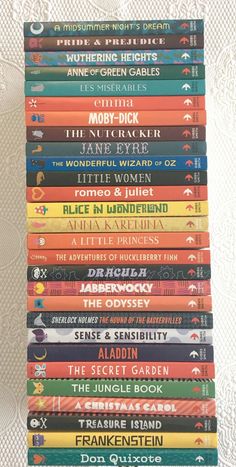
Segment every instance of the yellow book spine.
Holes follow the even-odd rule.
[[[27,204],[27,216],[33,218],[74,217],[78,218],[83,217],[118,217],[141,216],[158,217],[181,216],[206,216],[208,213],[208,202],[206,201],[187,202],[183,201],[172,201],[170,202],[115,202],[106,202],[72,203],[44,203],[46,204],[30,203]]]
[[[118,432],[120,433],[108,432],[103,433],[95,432],[85,432],[81,433],[73,432],[46,432],[38,434],[34,432],[28,432],[28,447],[63,448],[149,448],[208,448],[217,448],[217,437],[216,433],[183,433],[171,433],[139,432],[135,433],[131,432]]]

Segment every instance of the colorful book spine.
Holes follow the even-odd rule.
[[[25,77],[26,81],[35,81],[35,79],[39,79],[43,81],[69,81],[92,80],[96,77],[96,80],[103,80],[104,78],[110,80],[119,79],[157,79],[180,80],[184,78],[193,79],[205,79],[205,65],[192,65],[182,65],[139,66],[134,67],[130,66],[116,67],[118,66],[81,67],[77,66],[73,67],[36,67],[26,67],[25,72]]]
[[[215,416],[216,407],[214,399],[199,400],[183,399],[160,399],[156,398],[150,399],[139,398],[85,397],[81,397],[75,396],[71,397],[59,396],[28,396],[28,407],[30,411],[41,412],[41,411],[66,412],[70,412],[86,414],[97,413],[133,414],[144,415],[172,415],[198,416],[202,417],[211,416]]]
[[[212,303],[211,296],[196,296],[192,297],[184,296],[172,296],[168,297],[164,296],[151,296],[145,295],[135,298],[128,296],[111,296],[107,297],[98,295],[94,296],[89,295],[85,296],[60,296],[60,300],[59,302],[56,296],[37,296],[39,297],[28,296],[27,301],[27,309],[30,311],[80,311],[86,311],[95,312],[98,310],[115,312],[124,311],[132,313],[138,310],[144,313],[147,311],[155,312],[160,311],[166,312],[171,311],[191,312],[196,311],[204,311],[208,312],[212,310]]]
[[[35,109],[39,111],[65,111],[95,111],[116,110],[123,111],[132,109],[142,111],[150,111],[183,110],[188,111],[201,110],[205,109],[205,96],[161,96],[146,96],[116,97],[111,96],[103,99],[96,97],[83,97],[85,96],[75,97],[52,96],[44,97],[35,95],[33,98],[25,96],[25,111],[35,111]],[[111,141],[111,147],[120,147],[120,145],[115,141]],[[145,147],[146,144],[152,144],[142,140],[140,143],[140,147]],[[157,141],[153,143],[153,147],[158,148]],[[61,144],[55,143],[60,151]],[[166,146],[170,145],[172,141],[167,141]],[[68,156],[71,154],[66,152],[63,154]],[[185,135],[181,138],[185,141]],[[54,154],[58,154],[57,150]],[[184,146],[187,143],[183,142]],[[43,145],[47,147],[50,145]]]
[[[118,36],[123,35],[136,35],[137,33],[141,35],[178,34],[188,35],[194,33],[203,34],[204,28],[204,22],[200,19],[196,20],[183,19],[179,20],[153,20],[131,21],[87,21],[75,22],[71,21],[67,22],[34,22],[24,22],[24,37],[65,36],[86,36],[109,35],[113,34]]]
[[[131,432],[120,432],[119,434],[115,434],[112,432],[101,433],[97,432],[78,434],[75,432],[68,433],[50,432],[45,432],[43,435],[28,432],[28,447],[34,447],[43,446],[53,448],[57,447],[68,448],[74,448],[95,447],[99,449],[100,447],[113,448],[135,447],[144,448],[148,446],[152,448],[196,448],[200,446],[203,448],[217,448],[217,437],[215,433],[202,433],[200,437],[197,434],[187,433],[183,436],[179,433],[167,433],[155,434],[152,432],[145,432],[147,433],[138,432],[134,434]]]
[[[89,293],[91,295],[95,294],[108,295],[142,295],[146,293],[149,295],[156,295],[160,296],[165,295],[175,296],[182,295],[194,296],[199,295],[209,295],[211,292],[210,281],[143,281],[137,282],[133,281],[127,282],[110,281],[96,282],[90,281],[86,282],[76,281],[51,281],[47,282],[28,282],[27,287],[28,296],[46,295],[47,296],[72,296],[85,295]]]
[[[94,217],[124,217],[132,215],[133,217],[142,215],[151,217],[180,216],[191,216],[208,215],[208,201],[186,202],[177,201],[171,202],[138,202],[134,203],[124,202],[103,202],[97,203],[93,202],[87,203],[46,203],[42,205],[39,205],[35,203],[27,203],[27,215],[32,218],[57,217],[61,218],[66,217]]]
[[[77,234],[68,233],[66,236],[62,234],[58,233],[53,234],[47,233],[43,235],[37,234],[27,234],[27,245],[28,249],[38,249],[42,250],[53,249],[96,249],[100,248],[111,249],[119,249],[123,247],[134,249],[138,248],[151,248],[155,247],[162,248],[186,248],[190,249],[199,248],[205,248],[209,247],[209,232],[192,232],[191,234],[180,232],[176,232],[174,237],[172,233],[165,233],[161,232],[156,234],[147,234],[140,232],[135,234],[131,233],[115,234],[103,233],[103,235],[95,233],[93,234]]]
[[[27,425],[29,430],[34,431],[61,431],[62,425],[64,431],[141,431],[183,432],[195,432],[199,433],[206,432],[216,432],[217,428],[217,421],[216,417],[195,417],[173,416],[163,415],[159,416],[153,415],[147,415],[143,416],[139,415],[106,415],[100,414],[99,416],[94,414],[90,415],[78,415],[75,413],[46,413],[30,412],[27,419]]]
[[[140,362],[136,363],[128,362],[111,362],[107,363],[95,362],[83,362],[79,363],[75,361],[69,362],[29,362],[27,365],[27,374],[28,378],[80,378],[109,378],[113,379],[122,378],[128,379],[145,378],[160,379],[167,378],[182,379],[180,378],[194,379],[198,378],[203,379],[213,379],[215,376],[215,370],[214,363],[206,363],[166,362]],[[64,410],[60,404],[60,411],[71,411],[70,407],[65,406]],[[54,405],[51,405],[51,410],[54,411]],[[41,409],[50,410],[47,408],[41,407]],[[29,410],[35,410],[32,406]],[[96,411],[101,409],[97,406]]]
[[[143,217],[123,217],[119,218],[115,217],[105,218],[96,218],[92,217],[88,218],[42,218],[44,219],[27,218],[27,229],[29,233],[43,232],[48,233],[53,232],[57,233],[64,232],[94,233],[119,232],[175,232],[204,232],[208,230],[208,216],[184,217]],[[188,277],[182,277],[182,279],[188,279]]]
[[[205,135],[206,131],[204,126],[177,126],[157,127],[153,126],[149,127],[96,127],[92,128],[88,127],[77,127],[65,125],[64,127],[40,127],[30,126],[26,128],[27,140],[30,142],[60,142],[66,142],[70,141],[77,142],[107,142],[114,141],[118,142],[122,141],[135,142],[143,141],[144,140],[148,142],[163,141],[179,141],[186,140],[187,144],[190,141],[205,141]]]
[[[119,332],[121,328],[132,328],[138,328],[140,329],[149,328],[150,330],[158,328],[175,328],[176,330],[189,329],[193,330],[198,329],[212,329],[213,325],[213,318],[211,313],[202,313],[198,312],[186,313],[176,313],[158,312],[146,313],[134,312],[131,316],[124,312],[119,312],[114,315],[110,313],[96,311],[96,313],[91,313],[61,312],[51,313],[43,312],[38,313],[31,312],[27,313],[27,324],[28,328],[55,328],[60,329],[67,328],[79,328],[90,327],[93,331],[97,328],[104,329],[112,328]]]
[[[85,66],[116,65],[120,66],[129,65],[141,65],[182,64],[203,64],[204,60],[204,53],[203,49],[178,49],[170,50],[166,49],[158,51],[158,49],[150,50],[147,49],[141,50],[136,49],[135,51],[129,50],[105,51],[86,51],[82,52],[78,51],[74,52],[67,51],[57,52],[25,52],[25,66],[69,66],[67,65]]]
[[[78,249],[77,251],[64,249],[58,250],[52,249],[42,251],[36,250],[29,250],[28,256],[29,262],[28,264],[35,264],[35,260],[39,264],[55,264],[59,263],[66,264],[79,264],[77,265],[87,264],[124,264],[122,265],[131,264],[151,265],[156,264],[166,265],[164,264],[188,264],[192,265],[203,264],[210,264],[210,250],[208,249],[201,250],[177,249],[176,250],[170,249],[163,250],[161,249],[133,249],[128,250],[124,249],[113,251],[102,249],[90,251],[89,249],[83,250]]]
[[[198,362],[200,361],[213,362],[213,347],[208,345],[193,344],[191,345],[171,344],[170,346],[151,344],[147,344],[144,346],[140,344],[131,345],[127,344],[92,344],[65,344],[61,345],[57,344],[30,344],[27,349],[27,358],[28,362],[35,362],[39,361],[50,362],[65,362],[75,360],[79,362],[102,361],[116,361],[149,362]]]
[[[116,266],[105,265],[104,267],[94,265],[93,267],[88,266],[52,265],[44,265],[43,267],[39,267],[39,265],[29,266],[27,270],[27,281],[40,281],[44,280],[51,281],[89,281],[114,280],[118,281],[129,280],[165,280],[205,280],[210,279],[211,275],[210,265],[191,265],[191,266],[182,264],[178,265],[149,265],[145,266],[129,265],[128,267],[121,264]]]
[[[118,35],[82,37],[76,36],[72,36],[69,38],[65,36],[55,37],[38,37],[30,38],[26,37],[24,40],[24,51],[51,51],[87,51],[91,50],[95,51],[100,50],[104,51],[105,50],[113,51],[118,50],[134,50],[138,49],[143,50],[147,49],[151,50],[178,49],[184,49],[187,47],[190,49],[203,49],[204,43],[204,39],[202,34],[195,34],[183,35],[179,34],[175,35],[169,35],[162,34],[154,36],[152,35],[139,36],[141,35],[128,36],[124,35],[119,37]]]
[[[48,380],[27,380],[27,394],[30,396],[38,395],[43,396],[86,396],[101,397],[119,397],[143,398],[152,398],[155,396],[166,399],[170,398],[191,399],[203,399],[215,397],[215,386],[213,381],[199,381],[163,380],[161,383],[155,380],[119,380],[115,381],[103,380],[95,381],[97,380]]]
[[[186,168],[190,171],[207,169],[207,157],[203,155],[191,157],[187,156],[168,157],[142,156],[141,160],[137,157],[128,156],[122,157],[117,156],[113,157],[109,156],[109,157],[102,156],[98,157],[85,156],[77,157],[44,157],[29,157],[26,162],[28,171],[37,171],[41,170],[50,171],[78,171],[78,170],[94,172],[109,171],[115,171],[132,170],[142,171],[146,169],[155,170],[171,171],[172,170],[186,170]]]
[[[122,328],[117,329],[109,328],[104,329],[94,328],[93,329],[84,327],[83,329],[77,328],[63,330],[62,328],[44,328],[28,329],[28,344],[40,343],[45,342],[52,344],[53,343],[85,343],[104,343],[134,343],[149,344],[153,343],[164,344],[168,343],[189,344],[193,343],[202,344],[213,344],[211,329],[177,329],[175,328],[163,330],[159,329],[143,328],[141,330],[137,328],[133,328],[129,330]]]
[[[37,171],[27,171],[26,180],[27,178],[27,186],[38,186],[42,187],[46,186],[61,187],[81,186],[85,187],[92,186],[131,186],[150,186],[154,185],[161,186],[207,185],[207,171],[154,171],[153,170],[133,171],[123,169],[123,172],[116,172],[112,171],[106,172],[91,172],[76,170],[78,171],[44,171],[41,169]],[[187,215],[184,211],[180,213],[182,216]],[[173,211],[172,216],[177,215]],[[191,211],[187,213],[191,216]],[[129,216],[133,214],[130,212]]]
[[[130,142],[101,142],[79,143],[81,142],[73,143],[74,142],[66,143],[45,143],[41,144],[26,142],[26,157],[34,156],[45,157],[55,156],[58,157],[79,157],[84,155],[97,156],[118,156],[137,155],[135,156],[146,155],[152,156],[158,155],[169,156],[174,154],[179,155],[206,155],[206,141],[190,141],[151,142],[143,141],[145,142],[128,143]],[[54,105],[54,98],[51,98],[51,101]],[[38,103],[40,98],[36,98]],[[31,106],[28,110],[32,110]],[[152,96],[152,103],[154,99]],[[73,97],[73,103],[75,100]]]
[[[98,449],[83,449],[81,448],[77,450],[73,449],[52,449],[30,448],[28,451],[28,461],[29,465],[37,465],[41,464],[48,465],[59,466],[63,465],[68,466],[72,465],[82,467],[92,465],[96,466],[105,465],[118,465],[121,467],[130,467],[131,463],[133,467],[139,467],[141,461],[147,465],[151,465],[155,467],[160,465],[167,466],[190,466],[188,465],[197,466],[202,462],[206,466],[218,465],[218,456],[217,449],[201,449],[197,448],[193,449],[158,449],[158,453],[155,449],[149,448],[147,449],[143,448],[141,452],[139,449],[118,449],[109,450],[100,448],[98,453]]]

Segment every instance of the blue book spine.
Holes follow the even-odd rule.
[[[188,157],[184,156],[161,157],[149,156],[151,157],[142,156],[142,158],[129,156],[121,157],[118,156],[112,157],[101,156],[97,157],[86,156],[80,157],[51,157],[43,157],[45,158],[33,157],[27,158],[27,171],[34,171],[38,172],[39,170],[52,171],[64,171],[99,172],[103,172],[108,170],[118,172],[125,170],[131,170],[142,171],[148,169],[156,171],[187,170],[192,171],[197,169],[200,170],[207,170],[207,156]]]
[[[143,80],[129,81],[125,81],[114,82],[104,81],[83,81],[79,82],[51,81],[43,81],[39,82],[35,81],[29,81],[25,82],[25,96],[31,96],[100,96],[165,96],[200,95],[205,95],[205,80],[169,80],[151,81]]]
[[[47,52],[25,52],[25,66],[50,66],[86,66],[125,65],[153,65],[168,64],[172,65],[185,64],[204,64],[204,53],[203,49],[166,49],[162,50],[143,50],[97,51],[71,52],[73,51]]]

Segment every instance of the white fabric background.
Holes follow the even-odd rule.
[[[236,219],[236,196],[234,188],[236,177],[236,34],[235,30],[236,0],[1,0],[0,9],[0,217],[0,280],[1,290],[0,333],[1,374],[0,385],[0,467],[23,467],[27,465],[26,454],[26,375],[25,371],[26,353],[25,326],[26,270],[25,253],[25,164],[24,145],[25,141],[23,84],[24,78],[23,21],[139,19],[205,18],[205,42],[207,73],[207,103],[208,119],[207,134],[209,165],[209,185],[213,278],[212,282],[215,323],[215,353],[218,377],[217,382],[219,429],[219,445],[220,467],[236,467],[236,348],[235,344],[236,322],[236,283],[235,279],[236,267],[235,255],[236,239],[235,229]]]

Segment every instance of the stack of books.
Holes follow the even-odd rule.
[[[213,325],[210,280],[211,275],[208,224],[204,45],[203,20],[145,20],[141,21],[93,22],[25,23],[26,105],[27,142],[26,147],[27,183],[28,269],[28,437],[29,465],[51,465],[98,466],[217,465],[217,436],[212,329]]]

